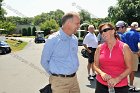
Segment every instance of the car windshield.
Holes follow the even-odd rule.
[[[38,32],[37,37],[44,37],[44,34],[40,33],[39,34]]]
[[[4,41],[0,41],[0,44],[3,45],[9,45]]]

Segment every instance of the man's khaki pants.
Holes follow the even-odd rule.
[[[80,93],[79,85],[77,80],[77,76],[76,75],[73,77],[62,77],[54,76],[50,76],[50,82],[52,90],[52,93]]]

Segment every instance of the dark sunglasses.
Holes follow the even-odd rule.
[[[110,30],[113,30],[113,28],[106,28],[100,31],[101,35],[103,32],[106,32]]]

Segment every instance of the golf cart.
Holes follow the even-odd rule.
[[[1,35],[1,32],[0,34],[0,54],[4,54],[12,52],[11,51],[11,47],[10,46],[6,41],[6,40],[5,36]],[[0,32],[6,30],[4,29],[0,29]]]
[[[35,39],[35,43],[45,43],[44,32],[45,31],[35,31],[36,33]]]

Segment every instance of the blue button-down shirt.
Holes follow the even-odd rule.
[[[128,44],[130,48],[133,52],[138,52],[139,50],[138,46],[138,42],[140,42],[140,37],[139,33],[135,30],[134,29],[130,29],[130,30],[124,33],[122,37],[123,37],[122,40],[124,42]]]
[[[75,35],[69,36],[68,35],[64,33],[62,29],[59,30],[59,31],[55,33],[50,36],[49,37],[46,42],[44,46],[44,48],[42,52],[41,60],[41,64],[46,71],[50,74],[52,73],[59,74],[64,74],[68,75],[74,73],[78,70],[79,65],[78,54],[77,56],[78,50],[78,41],[76,36]]]

